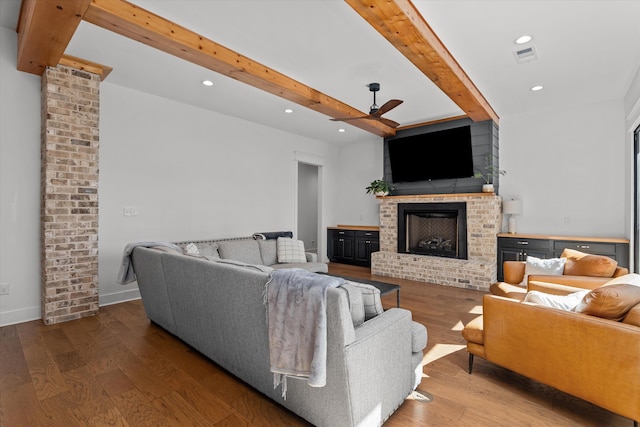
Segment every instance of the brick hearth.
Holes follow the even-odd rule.
[[[472,193],[470,194],[447,194],[404,196],[389,196],[380,198],[380,251],[372,254],[372,274],[420,281],[444,285],[482,290],[488,290],[490,285],[497,280],[497,233],[501,231],[502,223],[501,206],[502,200],[500,196],[490,193]],[[439,203],[465,201],[467,205],[467,232],[468,260],[398,253],[397,248],[398,223],[397,215],[399,203]]]

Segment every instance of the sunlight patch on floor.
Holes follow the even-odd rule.
[[[477,305],[470,310],[469,309],[469,313],[474,314],[482,314],[482,305]]]
[[[464,323],[463,325],[462,321],[458,321],[451,329],[453,331],[462,331],[464,327]]]
[[[423,366],[432,362],[440,358],[456,352],[462,349],[466,349],[466,345],[452,344],[436,344],[433,348],[424,355],[422,362]]]

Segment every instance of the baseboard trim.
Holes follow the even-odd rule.
[[[101,307],[139,299],[141,298],[140,294],[139,289],[134,289],[125,291],[107,294],[101,294],[99,297],[99,306]]]
[[[42,315],[40,306],[29,307],[16,310],[4,311],[0,311],[0,327],[8,326],[21,323],[42,319]],[[141,298],[139,289],[133,289],[99,296],[99,306],[106,306],[139,299]]]
[[[16,310],[6,311],[0,311],[0,327],[2,327],[41,319],[42,315],[40,305],[35,307],[29,307]]]

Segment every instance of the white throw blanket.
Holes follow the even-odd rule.
[[[178,246],[171,243],[155,241],[146,241],[127,244],[123,252],[122,260],[116,280],[117,284],[124,285],[137,280],[131,259],[131,255],[134,249],[139,246],[146,247],[166,247],[182,253],[182,249]]]
[[[286,399],[286,377],[305,378],[311,387],[323,387],[326,382],[327,335],[326,296],[328,287],[337,287],[344,283],[344,279],[310,272],[302,269],[284,269],[273,271],[265,289],[265,301],[267,305],[270,357],[270,369],[274,374],[274,388],[282,383],[282,395]]]

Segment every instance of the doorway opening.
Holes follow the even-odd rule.
[[[318,253],[319,207],[319,166],[298,162],[297,208],[297,236],[298,240],[302,240],[306,251]]]

